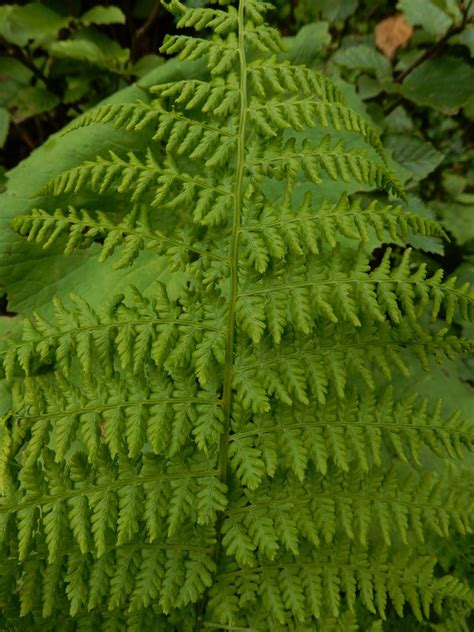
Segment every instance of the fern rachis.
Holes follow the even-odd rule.
[[[280,38],[264,22],[265,2],[246,0],[217,9],[190,9],[172,0],[183,27],[213,30],[211,39],[176,36],[166,41],[163,50],[191,60],[206,56],[210,77],[155,86],[151,105],[106,105],[90,112],[76,124],[110,124],[150,135],[146,152],[101,156],[52,180],[42,192],[59,198],[51,209],[38,208],[14,221],[16,230],[46,248],[60,242],[67,254],[100,239],[102,260],[114,255],[116,269],[132,266],[143,249],[150,248],[183,278],[181,295],[174,301],[161,283],[144,293],[130,286],[97,308],[75,295],[67,305],[57,299],[53,321],[39,315],[25,322],[23,336],[4,353],[3,367],[12,387],[13,406],[1,434],[2,617],[16,629],[191,630],[199,629],[302,630],[381,629],[385,618],[413,616],[421,623],[439,616],[448,630],[465,621],[473,595],[468,587],[436,566],[434,539],[470,533],[471,502],[454,469],[448,484],[439,474],[441,459],[459,460],[472,443],[472,426],[458,415],[444,416],[441,403],[409,396],[398,385],[415,361],[441,360],[469,345],[437,323],[472,318],[472,298],[467,289],[412,264],[408,248],[397,263],[388,249],[379,266],[370,267],[370,237],[405,241],[410,233],[444,236],[436,223],[390,205],[364,204],[345,195],[333,201],[319,194],[333,180],[404,195],[387,165],[378,135],[364,119],[345,106],[342,96],[326,77],[279,60]],[[110,217],[100,200],[116,199],[121,218]],[[428,452],[438,467],[425,468]],[[73,205],[79,192],[82,206]]]

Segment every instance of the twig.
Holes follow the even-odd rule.
[[[394,81],[400,84],[405,80],[407,76],[413,72],[418,67],[426,61],[437,56],[442,49],[451,38],[463,31],[468,21],[468,13],[473,0],[471,0],[463,10],[463,17],[460,24],[451,26],[443,36],[431,47],[427,49],[407,68],[396,77]],[[384,112],[385,116],[389,114],[403,101],[403,97],[399,96],[394,102],[386,108]]]
[[[17,60],[30,70],[36,78],[42,81],[48,89],[51,89],[52,84],[48,77],[40,70],[23,50],[22,48],[13,45],[0,36],[0,41],[5,47],[7,54],[11,57]]]
[[[23,49],[7,42],[4,38],[0,36],[0,43],[4,45],[7,53],[12,58],[17,60],[32,72],[35,77],[42,82],[43,82],[47,89],[49,91],[60,98],[63,96],[56,91],[57,87],[55,81],[51,81],[45,74],[23,50]],[[82,110],[74,103],[69,103],[69,107],[74,110],[77,114],[81,114]]]
[[[18,123],[14,120],[12,120],[12,124],[14,128],[19,135],[29,148],[32,150],[36,148],[36,145],[26,130],[22,129],[22,128],[19,123]]]
[[[436,56],[437,54],[451,38],[462,31],[465,25],[458,25],[458,26],[450,28],[441,39],[428,49],[406,69],[396,77],[395,81],[401,84],[408,75],[425,61]]]
[[[145,22],[136,32],[132,46],[132,58],[134,59],[139,48],[141,41],[152,27],[154,24],[160,12],[161,6],[161,2],[162,1],[158,0],[154,6],[153,9]]]

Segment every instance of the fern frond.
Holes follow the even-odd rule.
[[[180,145],[179,151],[181,156],[191,149],[190,140],[199,141],[203,133],[207,130],[229,137],[236,135],[224,128],[217,128],[209,123],[189,119],[180,112],[164,108],[160,100],[154,100],[149,104],[145,103],[105,104],[87,112],[65,130],[65,134],[93,123],[102,124],[112,123],[117,129],[123,128],[127,131],[139,132],[150,126],[153,131],[152,140],[158,140],[169,139],[167,147],[171,149],[176,141],[177,137],[188,138],[188,143]],[[219,88],[215,88],[208,82],[192,80],[168,84],[161,84],[152,90],[163,98],[171,96],[176,97],[180,104],[186,103],[186,110],[200,104],[202,112],[206,113],[211,112],[214,117],[227,116],[236,109],[238,102],[238,92],[225,85]]]
[[[42,209],[33,208],[29,214],[17,217],[11,226],[19,233],[48,250],[56,241],[68,236],[64,249],[64,254],[69,255],[79,248],[87,248],[94,242],[103,241],[99,261],[102,262],[112,255],[118,246],[123,246],[123,251],[119,260],[114,263],[114,270],[130,266],[143,249],[153,247],[158,255],[167,252],[167,247],[173,247],[173,252],[192,252],[221,261],[226,259],[213,252],[207,252],[201,247],[177,238],[173,239],[161,232],[153,229],[150,225],[148,210],[143,206],[126,215],[121,222],[115,223],[102,211],[91,212],[85,209],[77,209],[69,205],[66,211],[58,207],[52,214]]]
[[[83,186],[88,185],[92,190],[101,194],[115,186],[118,193],[128,193],[131,202],[149,201],[152,207],[166,207],[171,210],[182,204],[188,204],[195,197],[194,217],[195,221],[205,225],[223,224],[227,222],[232,202],[232,193],[226,186],[227,182],[220,186],[199,176],[181,173],[173,163],[159,166],[151,151],[148,151],[146,159],[141,162],[132,152],[128,156],[128,160],[121,159],[112,152],[109,159],[98,158],[95,162],[89,161],[51,180],[42,190],[42,194],[58,195],[75,193]],[[223,157],[221,153],[217,154],[219,162]]]
[[[239,564],[254,566],[264,556],[271,560],[286,550],[297,556],[301,547],[311,542],[320,550],[343,537],[367,547],[370,540],[381,541],[389,547],[394,538],[407,545],[412,536],[424,543],[424,532],[430,530],[442,537],[449,537],[451,529],[464,535],[472,532],[473,506],[468,494],[460,489],[448,490],[441,480],[427,473],[422,477],[412,474],[400,480],[394,470],[385,474],[375,470],[368,476],[352,469],[350,474],[333,473],[323,479],[318,475],[307,475],[304,485],[300,485],[295,477],[281,473],[275,477],[270,486],[261,488],[256,492],[235,499],[232,510],[228,511],[223,527],[225,535],[223,542],[228,554],[235,556]],[[288,434],[283,431],[277,443],[289,445]],[[242,536],[247,533],[245,544]]]
[[[333,326],[326,327],[320,322],[320,338],[303,346],[296,346],[288,342],[282,343],[276,349],[268,339],[264,339],[250,351],[247,338],[239,347],[239,357],[234,369],[234,385],[237,401],[255,413],[268,411],[270,399],[274,398],[283,402],[299,401],[307,406],[309,395],[324,403],[329,384],[333,386],[338,397],[344,400],[349,379],[356,376],[372,391],[375,387],[374,374],[389,381],[398,373],[406,377],[410,375],[407,363],[409,349],[415,354],[423,367],[428,368],[430,355],[440,363],[447,357],[472,349],[472,343],[446,334],[446,330],[440,330],[433,335],[428,334],[421,328],[402,321],[399,326],[401,331],[397,332],[385,324],[365,325],[357,330],[358,334],[354,335],[354,326],[337,323],[337,337]]]
[[[278,179],[288,178],[291,184],[299,172],[303,172],[309,181],[317,185],[322,183],[322,171],[333,181],[354,182],[376,188],[384,189],[403,199],[404,194],[395,176],[383,163],[379,163],[367,157],[364,153],[345,149],[341,141],[331,148],[331,136],[326,136],[321,142],[320,146],[317,150],[309,141],[303,141],[301,149],[297,149],[295,139],[288,140],[283,147],[270,145],[264,156],[250,163],[250,167],[260,167],[263,174]]]
[[[71,446],[78,440],[86,442],[90,459],[94,460],[102,444],[106,445],[112,458],[125,453],[133,460],[146,448],[153,453],[173,456],[193,437],[202,452],[208,455],[215,452],[215,443],[222,429],[222,402],[212,390],[199,390],[196,383],[176,374],[174,378],[148,372],[148,381],[153,377],[153,385],[139,375],[123,380],[109,379],[107,385],[90,378],[83,379],[77,387],[73,387],[59,375],[54,383],[46,379],[35,378],[26,383],[23,391],[16,391],[15,402],[17,409],[26,411],[13,416],[12,421],[31,435],[28,445],[23,448],[25,462],[34,463],[46,441],[51,440],[51,449],[57,462],[66,459]]]
[[[102,193],[108,190],[117,177],[121,178],[116,189],[125,192],[132,183],[136,184],[141,174],[146,173],[148,181],[141,187],[134,188],[132,192],[133,201],[137,200],[145,185],[155,176],[153,168],[157,166],[153,155],[149,151],[147,162],[143,162],[130,152],[126,159],[122,159],[111,151],[109,159],[97,157],[96,161],[87,161],[83,165],[74,168],[52,179],[40,191],[41,196],[51,194],[57,196],[66,193],[76,193],[87,183],[92,190]]]
[[[370,124],[347,107],[341,93],[326,76],[280,61],[283,42],[264,18],[271,5],[259,0],[219,1],[220,6],[193,8],[173,0],[164,4],[177,13],[180,27],[209,30],[202,38],[178,35],[167,38],[162,50],[208,67],[200,77],[152,87],[150,104],[107,104],[85,114],[72,128],[98,123],[140,132],[140,144],[125,156],[111,152],[63,173],[46,184],[41,193],[72,198],[48,208],[35,209],[13,223],[16,230],[44,248],[57,244],[68,253],[87,246],[103,260],[118,251],[117,268],[132,264],[145,246],[179,272],[180,290],[175,301],[158,282],[143,294],[131,286],[96,309],[82,296],[54,302],[54,316],[26,319],[22,338],[2,351],[2,364],[12,390],[12,406],[0,427],[0,628],[6,619],[17,629],[154,630],[191,632],[199,628],[258,631],[381,632],[382,622],[397,615],[430,627],[447,620],[466,622],[473,595],[442,547],[472,530],[471,491],[453,467],[473,446],[473,425],[459,415],[444,416],[442,403],[405,394],[399,380],[408,377],[415,359],[425,368],[473,347],[448,325],[474,317],[469,289],[413,263],[408,249],[397,262],[388,249],[380,263],[374,265],[366,244],[409,241],[416,234],[446,237],[437,223],[391,205],[364,205],[343,195],[337,203],[319,200],[318,187],[332,182],[376,188],[403,198],[400,184],[385,163],[382,144]],[[440,459],[451,460],[454,474],[444,477]]]
[[[59,300],[55,300],[56,323],[51,323],[37,314],[34,321],[24,320],[23,342],[5,352],[3,363],[7,378],[11,379],[17,369],[21,369],[26,375],[30,374],[31,362],[36,357],[42,362],[55,360],[58,371],[68,376],[73,359],[77,358],[85,376],[90,375],[94,357],[108,374],[113,375],[116,352],[123,369],[130,369],[137,372],[145,359],[151,354],[160,368],[167,357],[172,366],[174,359],[179,367],[179,355],[185,353],[186,346],[193,354],[209,333],[212,340],[213,354],[211,358],[196,358],[196,370],[204,370],[205,362],[222,361],[224,330],[213,324],[207,325],[201,321],[191,319],[183,309],[169,301],[165,289],[157,285],[155,298],[151,300],[143,296],[136,288],[132,288],[134,303],[132,307],[127,306],[123,294],[113,297],[103,305],[100,311],[96,312],[81,297],[71,296],[75,308],[69,310]]]
[[[302,131],[306,128],[315,127],[318,122],[324,128],[331,126],[338,131],[342,129],[351,132],[356,132],[384,158],[384,150],[379,137],[373,127],[362,117],[344,105],[315,101],[313,96],[305,99],[291,98],[283,102],[279,100],[270,100],[263,104],[258,100],[258,105],[249,108],[249,118],[259,129],[263,135],[276,136],[277,130],[292,129],[296,131]]]
[[[26,560],[22,572],[17,581],[21,585],[17,593],[21,602],[21,625],[28,624],[27,614],[33,614],[38,622],[44,620],[51,630],[58,629],[57,625],[68,623],[68,617],[82,619],[86,625],[103,620],[104,631],[116,622],[119,626],[130,624],[132,629],[140,629],[140,625],[152,626],[161,621],[163,625],[161,629],[168,630],[166,618],[162,614],[189,606],[208,588],[215,565],[207,550],[195,547],[187,551],[175,546],[163,547],[152,545],[126,545],[115,550],[108,551],[98,560],[74,547],[55,565],[46,566],[37,561]],[[32,601],[38,588],[45,595],[46,603],[42,608]],[[48,621],[49,617],[56,611],[59,604],[64,617]],[[52,568],[56,570],[55,576],[45,571]],[[169,601],[170,587],[175,601]],[[108,605],[99,607],[106,598]]]
[[[175,106],[183,108],[185,112],[191,110],[199,110],[208,117],[214,117],[218,118],[227,117],[237,110],[239,102],[239,90],[230,83],[225,83],[214,85],[208,82],[200,80],[185,80],[176,82],[160,84],[150,89],[152,93],[157,95],[162,99],[173,99]]]
[[[382,466],[385,449],[404,463],[414,462],[417,466],[421,464],[420,455],[422,447],[430,449],[434,454],[442,458],[458,459],[463,457],[466,450],[473,451],[474,430],[469,422],[456,413],[445,419],[442,414],[442,406],[439,400],[431,411],[425,398],[418,403],[415,396],[397,402],[393,401],[393,388],[389,387],[380,399],[368,391],[358,396],[356,391],[350,397],[337,403],[332,393],[325,388],[321,393],[324,398],[322,403],[313,407],[298,404],[290,406],[286,400],[270,412],[256,415],[241,414],[241,419],[234,421],[230,447],[232,468],[246,486],[255,489],[265,477],[275,475],[275,463],[286,463],[294,475],[304,479],[306,471],[311,465],[325,477],[332,464],[346,473],[356,466],[368,474],[373,464]],[[286,446],[293,442],[298,445],[303,468],[286,454]],[[324,386],[320,377],[319,386]]]
[[[437,222],[390,205],[379,205],[376,200],[363,208],[359,199],[353,202],[343,195],[335,205],[323,200],[316,209],[311,194],[307,193],[302,205],[294,211],[289,204],[284,204],[279,207],[265,206],[256,214],[254,209],[245,209],[249,215],[248,221],[242,231],[242,246],[245,257],[259,273],[265,272],[271,259],[276,262],[283,259],[293,252],[299,253],[307,251],[314,255],[319,255],[325,246],[336,247],[340,237],[367,243],[373,230],[378,240],[383,242],[387,233],[393,241],[406,240],[410,233],[447,238],[445,232]]]
[[[170,5],[172,10],[177,9],[182,14],[177,23],[177,28],[194,28],[197,32],[207,28],[213,29],[217,34],[226,36],[229,32],[236,30],[238,23],[237,10],[230,5],[227,12],[219,9],[208,8],[190,9],[178,1],[173,0]]]
[[[222,511],[227,503],[222,483],[210,480],[217,474],[209,461],[176,471],[176,466],[166,466],[149,455],[129,461],[120,458],[114,461],[99,449],[94,464],[89,463],[81,450],[71,456],[67,467],[54,460],[54,456],[45,446],[41,446],[41,455],[35,461],[29,460],[24,466],[18,488],[8,501],[1,500],[0,509],[5,527],[1,538],[17,533],[18,541],[12,538],[10,546],[18,546],[19,561],[26,560],[31,550],[46,545],[48,563],[56,562],[62,556],[59,547],[67,533],[76,542],[82,553],[93,552],[100,558],[108,549],[135,541],[142,524],[147,532],[147,541],[165,540],[156,544],[162,548],[196,549],[203,537],[211,538],[213,534],[200,525],[209,525],[216,510]],[[184,544],[172,539],[184,530],[192,540]],[[157,508],[165,500],[170,508],[169,515],[162,515]]]
[[[156,123],[163,111],[147,103],[143,102],[136,103],[109,103],[89,110],[72,122],[62,134],[66,134],[94,123],[101,124],[113,123],[116,128],[124,128],[128,131],[141,131],[151,124]]]
[[[344,97],[335,85],[323,74],[306,68],[302,66],[295,66],[286,61],[278,62],[274,56],[267,59],[254,59],[248,65],[248,77],[252,91],[262,99],[286,92],[290,94],[302,94],[308,97],[316,96],[324,102],[333,103],[344,103]]]
[[[267,299],[278,303],[289,316],[286,320],[298,330],[308,334],[316,318],[326,318],[335,323],[346,321],[359,328],[366,316],[382,323],[389,319],[397,326],[405,315],[416,324],[428,310],[433,321],[437,318],[441,310],[445,309],[445,319],[450,324],[456,315],[469,322],[474,319],[474,295],[467,283],[456,289],[454,277],[442,283],[442,272],[435,273],[431,278],[427,278],[426,265],[421,265],[412,274],[410,260],[410,249],[406,250],[399,265],[392,268],[390,261],[391,250],[388,248],[380,265],[369,273],[369,258],[362,252],[348,270],[344,262],[344,253],[338,249],[326,255],[323,267],[316,258],[313,265],[299,266],[283,265],[274,266],[269,280],[261,276],[257,280],[253,274],[242,280],[242,289],[237,296],[237,311],[251,309],[255,317],[259,319],[258,334],[252,334],[250,323],[242,322],[241,329],[250,335],[255,342],[259,342],[265,330],[272,328],[265,316]]]
[[[334,617],[338,617],[341,612],[341,592],[350,610],[354,610],[357,597],[367,609],[385,619],[387,607],[390,602],[399,616],[403,616],[405,604],[411,606],[419,622],[429,617],[431,609],[439,613],[444,600],[452,599],[468,601],[472,598],[471,591],[450,575],[440,579],[434,575],[435,561],[428,557],[410,559],[408,555],[401,555],[389,561],[386,549],[378,551],[369,556],[363,549],[341,545],[337,553],[329,555],[323,553],[303,563],[294,562],[262,564],[250,569],[235,570],[229,562],[227,572],[220,574],[218,583],[213,587],[210,606],[213,619],[224,624],[241,625],[250,617],[253,609],[259,611],[262,617],[266,617],[270,626],[284,623],[301,621],[302,615],[307,623],[312,615],[316,619],[320,619],[324,603]],[[238,602],[234,602],[234,608],[219,609],[219,604],[233,593],[244,599],[245,607],[238,609]],[[284,591],[290,591],[291,599],[284,599]]]
[[[192,61],[200,58],[206,56],[209,69],[212,75],[216,76],[225,75],[229,73],[238,61],[239,57],[239,51],[237,39],[235,33],[231,32],[226,39],[226,43],[220,42],[214,42],[209,40],[193,37],[181,35],[175,35],[167,36],[160,50],[168,55],[177,54],[179,59]],[[281,51],[274,44],[272,47],[272,39],[270,33],[266,36],[266,42],[261,44],[266,50]]]

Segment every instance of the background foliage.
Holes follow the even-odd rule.
[[[50,313],[52,296],[66,297],[71,291],[87,295],[90,302],[98,304],[124,280],[113,275],[114,258],[99,266],[94,256],[94,246],[70,257],[65,265],[61,252],[29,245],[9,229],[12,218],[38,205],[37,191],[51,177],[109,149],[126,150],[130,139],[122,130],[80,128],[64,138],[52,134],[105,98],[120,102],[148,99],[142,87],[184,76],[200,75],[199,64],[175,64],[155,54],[165,35],[176,30],[171,17],[156,1],[124,1],[102,7],[93,2],[48,0],[40,3],[0,6],[0,128],[2,192],[0,202],[0,349],[14,333],[20,317],[36,311],[47,317]],[[472,279],[474,266],[474,172],[472,135],[474,118],[474,66],[474,2],[461,0],[275,0],[274,22],[287,38],[289,58],[332,74],[353,108],[370,119],[382,134],[393,168],[408,190],[410,208],[424,215],[440,219],[451,240],[447,243],[435,238],[418,238],[412,242],[421,249],[413,258],[413,265],[425,260],[431,272],[440,266],[462,280]],[[441,395],[449,408],[459,408],[468,414],[472,408],[473,376],[468,360],[460,359],[426,374],[422,372],[410,387],[419,392]],[[125,280],[144,290],[156,277],[156,265],[144,252]],[[446,567],[466,578],[470,566],[462,552],[450,549],[445,552]],[[180,277],[164,269],[159,273],[173,291],[179,292]],[[8,388],[0,381],[0,413],[9,406]],[[374,264],[382,258],[383,251],[374,243]]]

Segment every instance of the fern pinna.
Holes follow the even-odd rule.
[[[15,229],[39,244],[63,243],[66,253],[98,241],[102,260],[114,254],[118,269],[131,265],[149,247],[184,281],[176,301],[159,282],[147,294],[129,287],[96,310],[77,295],[67,304],[56,301],[54,322],[38,316],[25,322],[23,337],[2,356],[5,373],[12,386],[13,408],[4,420],[1,438],[1,629],[22,630],[319,630],[466,629],[473,592],[435,557],[443,537],[470,532],[470,498],[459,472],[440,476],[441,459],[459,460],[472,439],[472,427],[458,415],[446,416],[440,403],[408,395],[399,382],[416,360],[424,365],[463,350],[468,344],[435,323],[473,316],[469,291],[411,264],[409,248],[398,261],[388,250],[379,265],[371,265],[371,238],[406,242],[408,234],[444,235],[436,223],[394,206],[355,202],[350,194],[331,201],[331,187],[378,188],[403,198],[373,127],[345,105],[339,90],[324,76],[281,60],[279,35],[265,23],[266,2],[246,0],[220,8],[191,9],[171,0],[181,27],[206,30],[208,37],[172,36],[162,50],[192,61],[204,56],[209,71],[203,78],[156,85],[151,103],[103,105],[79,119],[76,126],[107,123],[149,135],[146,151],[99,157],[52,180],[42,193],[58,195],[58,208],[36,209],[16,220]]]

